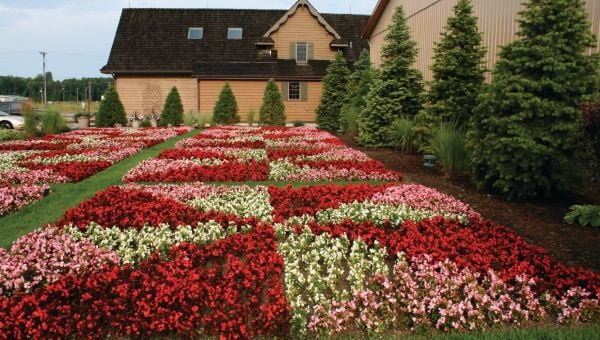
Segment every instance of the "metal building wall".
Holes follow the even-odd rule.
[[[371,36],[371,56],[375,66],[379,66],[381,62],[380,50],[385,43],[384,39],[394,11],[397,6],[403,5],[407,16],[407,21],[419,50],[418,58],[414,66],[422,72],[426,81],[431,81],[432,73],[429,67],[432,63],[434,43],[438,41],[448,19],[453,14],[452,10],[458,0],[391,0]],[[523,0],[474,0],[475,14],[478,18],[479,31],[483,33],[483,43],[487,49],[486,66],[491,71],[497,60],[501,47],[514,40],[518,29],[518,13],[522,8],[521,4]],[[598,39],[598,46],[600,46],[600,0],[587,0],[587,6],[593,26],[593,31]],[[596,47],[593,52],[600,52],[600,47]],[[491,78],[491,74],[488,74],[488,82]]]

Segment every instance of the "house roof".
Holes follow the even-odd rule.
[[[214,62],[198,63],[194,70],[194,75],[200,79],[268,79],[273,78],[277,80],[295,79],[300,80],[319,80],[323,78],[331,61],[323,60],[312,60],[305,64],[297,64],[295,60],[284,60],[280,59],[271,61],[253,62]]]
[[[197,67],[198,64],[224,64],[237,65],[235,69],[241,69],[243,63],[256,66],[244,73],[251,73],[259,67],[255,65],[263,61],[257,52],[256,43],[268,43],[264,36],[287,11],[281,10],[192,9],[123,9],[107,65],[100,70],[104,73],[167,73],[196,74],[201,75],[205,67]],[[369,17],[364,15],[334,14],[321,14],[322,18],[337,32],[343,32],[342,39],[352,43],[352,48],[345,48],[344,52],[348,60],[354,60],[360,53],[362,49],[368,49],[368,42],[360,38],[361,31]],[[242,40],[227,40],[227,27],[243,27],[243,36]],[[204,27],[203,40],[188,40],[187,36],[189,27]]]
[[[326,30],[338,40],[342,38],[320,13],[312,5],[308,0],[298,0],[291,8],[291,9],[284,14],[264,35],[264,37],[270,37],[272,33],[276,32],[289,18],[291,16],[297,11],[298,7],[303,6],[307,7],[309,11]]]
[[[374,10],[367,23],[365,24],[364,29],[361,35],[362,39],[369,39],[371,36],[376,26],[390,1],[391,0],[378,0]]]

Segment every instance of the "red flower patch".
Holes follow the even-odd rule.
[[[82,180],[104,170],[112,165],[112,163],[108,161],[99,161],[81,162],[73,161],[68,163],[48,164],[43,164],[27,162],[19,162],[19,166],[25,167],[31,170],[51,170],[59,175],[67,177],[70,181],[77,182]]]
[[[256,231],[245,235],[237,234],[208,246],[183,244],[172,249],[168,261],[159,258],[156,254],[137,269],[116,266],[108,267],[97,273],[87,273],[81,277],[68,276],[29,295],[18,295],[9,299],[0,298],[0,337],[20,339],[29,338],[104,338],[108,336],[125,337],[177,336],[195,338],[199,329],[204,336],[220,336],[224,338],[282,337],[288,334],[290,326],[290,307],[286,302],[281,278],[283,270],[283,260],[277,253],[276,239],[272,229],[262,227]]]
[[[370,198],[375,194],[383,191],[391,185],[381,185],[351,184],[343,186],[333,185],[328,185],[304,187],[296,189],[289,185],[284,188],[269,186],[270,202],[274,209],[274,214],[277,219],[286,219],[293,216],[300,216],[306,214],[313,215],[318,211],[333,208],[338,208],[340,203],[350,203],[356,201],[362,202]]]

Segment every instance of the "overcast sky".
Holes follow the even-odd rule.
[[[261,0],[257,1],[239,0],[82,0],[0,0],[0,75],[10,75],[32,77],[42,73],[42,58],[38,51],[47,51],[47,70],[52,72],[55,79],[104,76],[98,70],[106,64],[122,8],[128,7],[161,8],[242,8],[290,9],[295,0]],[[312,0],[311,2],[321,13],[340,13],[371,14],[377,0]]]

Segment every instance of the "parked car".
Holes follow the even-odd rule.
[[[21,116],[9,114],[3,111],[0,111],[0,129],[22,129],[24,126],[24,118]]]

